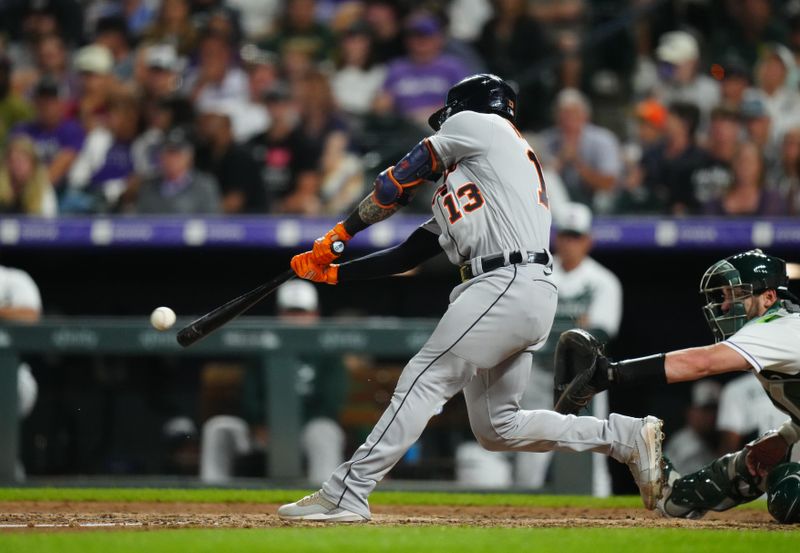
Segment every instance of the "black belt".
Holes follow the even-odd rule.
[[[487,255],[479,258],[479,262],[482,269],[479,275],[508,265],[523,263],[523,256],[522,252],[517,250],[509,253],[507,263],[503,253]],[[551,256],[545,251],[527,253],[527,263],[539,264],[547,266],[551,264]],[[463,283],[478,275],[473,273],[472,260],[460,266],[460,275]]]

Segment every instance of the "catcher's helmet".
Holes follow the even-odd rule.
[[[767,501],[769,513],[779,522],[784,523],[793,523],[800,522],[800,484],[800,463],[788,462],[776,466],[770,473],[767,480]]]
[[[495,113],[513,122],[515,118],[517,96],[512,87],[498,76],[491,74],[477,74],[466,78],[454,85],[448,92],[444,107],[432,114],[428,120],[429,125],[437,132],[443,123],[451,116],[462,111],[473,111],[481,113]]]
[[[737,332],[747,321],[747,314],[743,300],[768,290],[775,289],[779,297],[785,299],[797,299],[787,290],[788,278],[786,272],[786,264],[784,260],[764,254],[760,249],[754,249],[731,256],[712,265],[701,278],[700,291],[705,297],[706,303],[703,308],[704,315],[717,341],[723,340]]]

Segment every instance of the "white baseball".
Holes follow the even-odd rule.
[[[150,320],[152,326],[159,331],[165,331],[172,327],[176,321],[176,314],[171,308],[162,306],[157,308],[151,313]]]

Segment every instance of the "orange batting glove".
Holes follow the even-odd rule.
[[[298,277],[315,282],[324,283],[334,285],[338,283],[338,264],[321,265],[313,261],[313,252],[309,251],[301,254],[295,255],[290,262],[291,267]]]
[[[346,242],[352,238],[347,232],[340,221],[329,231],[322,237],[315,240],[311,253],[314,263],[324,266],[328,265],[338,258],[339,254],[332,252],[332,244],[336,241]]]

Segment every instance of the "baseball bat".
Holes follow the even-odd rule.
[[[205,314],[177,332],[177,342],[184,348],[192,345],[248,310],[268,296],[278,287],[295,276],[293,269],[288,269],[253,289],[235,298]],[[336,241],[331,246],[331,250],[338,256],[344,251],[344,242]]]

